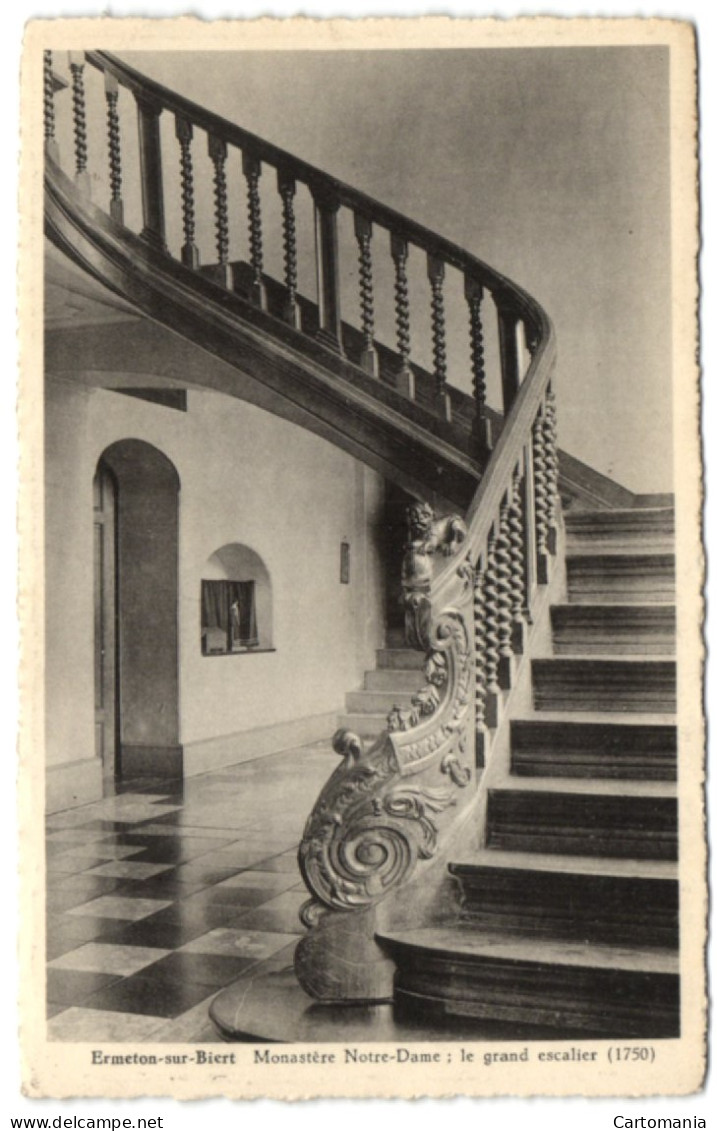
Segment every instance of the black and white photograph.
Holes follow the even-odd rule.
[[[212,23],[106,20],[37,22],[29,27],[23,63],[26,234],[21,399],[21,567],[32,581],[23,641],[28,688],[21,751],[30,860],[22,990],[30,1095],[298,1095],[679,1094],[696,1090],[704,1074],[706,878],[703,784],[701,479],[696,316],[697,191],[694,29],[679,21],[387,21]],[[116,1065],[134,1056],[132,1082]]]

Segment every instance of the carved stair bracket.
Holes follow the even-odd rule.
[[[474,661],[473,648],[468,629],[468,618],[455,610],[445,610],[431,625],[430,648],[424,667],[427,683],[412,697],[412,707],[406,711],[395,707],[389,715],[388,725],[402,774],[418,774],[437,764],[443,773],[447,773],[440,761],[464,751],[469,720],[474,708]]]
[[[449,786],[430,787],[419,784],[403,785],[399,762],[388,734],[382,737],[365,753],[357,736],[341,729],[334,737],[334,749],[345,757],[325,786],[306,826],[299,851],[299,863],[306,883],[320,905],[335,910],[346,910],[373,905],[410,875],[419,859],[429,859],[435,852],[438,832],[434,816],[455,803],[454,790]],[[321,911],[311,903],[302,909],[302,919],[307,926],[316,926]]]
[[[298,946],[295,968],[300,982],[309,993],[323,1000],[380,1000],[391,991],[386,979],[390,966],[365,927],[380,904],[406,884],[422,864],[436,856],[443,830],[470,793],[471,770],[463,761],[469,739],[474,704],[472,618],[474,579],[472,566],[465,554],[440,584],[441,610],[434,613],[432,588],[435,555],[457,555],[467,530],[458,515],[436,520],[431,506],[417,501],[408,510],[408,538],[401,572],[408,640],[425,651],[425,686],[414,695],[410,709],[393,708],[385,732],[366,750],[357,734],[343,728],[334,735],[333,748],[343,759],[323,789],[307,823],[299,851],[299,865],[312,898],[302,907],[301,920],[311,933]],[[353,960],[346,965],[346,945],[353,949]]]
[[[430,595],[434,569],[434,556],[438,552],[445,556],[454,555],[466,536],[466,527],[459,515],[452,515],[436,520],[432,507],[427,502],[415,501],[407,509],[408,540],[405,547],[401,574],[402,602],[404,607],[406,642],[409,646],[425,651],[430,647],[430,630],[431,616]]]

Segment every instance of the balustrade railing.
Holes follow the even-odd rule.
[[[44,97],[46,151],[50,162],[68,161],[77,186],[118,223],[132,228],[128,196],[139,183],[141,220],[134,228],[150,248],[171,255],[183,266],[237,292],[300,331],[304,325],[315,341],[411,398],[417,397],[417,372],[424,375],[421,401],[441,419],[450,420],[456,388],[472,407],[473,454],[482,463],[493,446],[487,399],[492,388],[498,416],[509,413],[530,360],[524,344],[535,338],[536,308],[529,296],[465,250],[283,150],[159,85],[106,52],[86,51],[60,57],[45,52]],[[299,230],[297,187],[311,199],[314,215],[314,248]],[[265,263],[283,260],[280,303],[267,307]],[[72,155],[61,152],[55,123],[60,110],[71,114]],[[308,282],[313,275],[318,316],[301,318],[310,296],[299,292],[299,276]],[[69,67],[72,100],[56,95],[53,74]],[[273,191],[279,196],[280,224],[266,224],[264,207]],[[241,228],[248,272],[233,271]],[[341,310],[356,312],[357,332],[349,343]],[[246,181],[246,201],[243,205],[232,188],[237,167]],[[342,226],[346,215],[352,218],[353,251]],[[424,287],[414,269],[420,256],[425,261]],[[387,305],[393,305],[394,340],[390,343]],[[137,130],[128,129],[130,104],[135,108]],[[181,242],[167,236],[171,220],[172,231],[181,229]],[[91,77],[99,72],[105,98]],[[168,164],[173,146],[176,156],[171,168]]]
[[[527,642],[540,590],[550,579],[559,509],[554,397],[550,379],[555,349],[550,323],[543,319],[529,372],[516,398],[465,521],[458,514],[438,519],[427,503],[410,506],[402,578],[407,644],[425,652],[425,683],[408,708],[392,708],[383,734],[365,750],[358,735],[341,729],[334,737],[334,749],[344,758],[323,789],[308,820],[299,851],[300,868],[311,895],[301,914],[310,932],[296,947],[295,968],[303,988],[320,1000],[376,1000],[391,996],[392,973],[373,937],[393,922],[417,924],[422,911],[430,913],[438,879],[427,871],[434,859],[445,868],[448,850],[465,834],[464,816],[476,818],[477,770],[487,764]]]
[[[471,436],[483,473],[467,514],[438,517],[423,501],[410,508],[402,581],[407,643],[425,653],[425,684],[406,709],[393,708],[381,737],[366,749],[357,735],[341,730],[333,744],[343,758],[315,803],[300,846],[299,861],[311,897],[302,914],[310,931],[297,947],[296,970],[302,985],[317,998],[337,1000],[390,997],[390,970],[373,939],[379,912],[408,889],[419,908],[426,892],[415,886],[476,802],[476,770],[488,757],[533,624],[538,594],[550,579],[559,512],[555,398],[551,378],[556,353],[552,326],[540,306],[524,291],[461,248],[267,142],[154,83],[105,52],[88,52],[70,57],[73,173],[79,191],[89,193],[86,65],[103,76],[108,172],[106,212],[118,224],[128,223],[125,190],[129,182],[121,94],[136,102],[138,150],[134,158],[141,190],[140,236],[153,256],[171,256],[164,217],[170,215],[163,175],[162,115],[173,118],[172,142],[177,148],[180,234],[175,257],[188,278],[201,270],[222,287],[242,289],[248,301],[282,320],[284,342],[288,326],[412,399],[418,394],[414,342],[421,331],[428,334],[432,366],[429,400],[438,418],[449,419],[453,403],[449,272],[458,273],[465,334],[470,350]],[[304,319],[307,300],[299,288],[306,243],[299,237],[298,190],[310,193],[314,211],[316,301],[313,318]],[[211,262],[202,267],[198,220],[200,195],[198,134],[204,134],[211,168]],[[238,151],[246,189],[247,255],[240,272],[231,254],[236,205],[227,179]],[[352,333],[340,314],[347,297],[339,219],[350,212],[359,326]],[[45,140],[48,163],[56,167],[60,154],[54,61],[44,53]],[[396,349],[388,349],[377,337],[376,281],[383,271],[392,297]],[[275,237],[283,270],[279,303],[267,304],[270,279],[264,268]],[[417,255],[425,258],[428,304],[421,310],[412,300]],[[278,231],[271,232],[264,219],[267,183],[278,195]],[[488,402],[491,388],[500,390],[501,427],[494,440]]]

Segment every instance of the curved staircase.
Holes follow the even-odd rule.
[[[554,333],[549,317],[530,295],[469,252],[258,137],[155,83],[106,52],[70,52],[66,80],[50,51],[45,52],[45,219],[47,236],[72,261],[159,326],[202,350],[208,366],[193,368],[194,382],[251,401],[332,441],[414,495],[401,579],[407,636],[381,650],[360,691],[350,693],[334,747],[341,757],[308,818],[298,857],[310,898],[301,913],[305,927],[287,993],[329,1007],[394,1002],[395,1018],[463,1032],[476,1022],[561,1034],[674,1035],[678,1030],[676,823],[675,636],[673,519],[670,509],[638,506],[567,514],[567,547],[560,498],[581,499],[575,460],[558,453]],[[211,1013],[224,1036],[261,1035],[241,1017],[247,986],[240,983],[217,998]],[[246,247],[235,249],[237,219],[226,176],[233,162],[244,177]],[[109,143],[99,159],[88,148],[88,117],[101,115]],[[298,232],[303,205],[311,208],[315,240],[307,269]],[[162,168],[173,150],[179,171],[180,195],[169,200]],[[200,143],[211,159],[212,184],[200,183],[193,157]],[[279,196],[280,223],[268,226],[264,209],[269,191]],[[424,306],[416,301],[415,263],[423,267]],[[282,278],[265,270],[270,251],[284,263]],[[389,310],[393,345],[375,328]],[[202,243],[198,214],[209,209],[209,237]],[[469,342],[469,357],[455,365],[456,341]],[[137,114],[134,143],[125,130],[128,108]],[[600,497],[594,475],[583,497]],[[133,191],[140,221],[129,224]],[[499,404],[488,404],[488,389],[499,389]]]

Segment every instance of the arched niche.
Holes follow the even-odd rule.
[[[202,571],[202,582],[220,582],[251,583],[254,606],[255,633],[251,637],[251,643],[238,646],[232,652],[229,646],[222,649],[221,636],[216,632],[217,643],[216,651],[207,646],[206,629],[206,617],[203,608],[201,620],[202,649],[205,654],[234,654],[238,652],[273,650],[274,646],[273,625],[273,604],[270,574],[263,560],[255,550],[243,543],[228,543],[217,550],[209,557]]]

